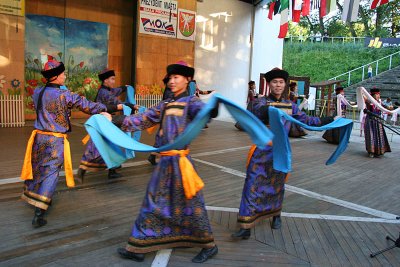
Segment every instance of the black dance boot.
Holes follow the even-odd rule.
[[[45,210],[37,207],[35,209],[34,216],[32,221],[32,225],[36,228],[41,227],[47,224],[47,222],[44,218]]]
[[[232,238],[237,239],[249,239],[251,235],[251,231],[250,229],[246,229],[240,228],[239,230],[231,235]]]
[[[81,168],[79,168],[77,174],[77,178],[74,179],[76,180],[80,183],[83,183],[85,174],[86,172],[87,171]]]
[[[148,158],[148,160],[151,164],[151,165],[155,166],[157,164],[156,160],[156,156],[152,154],[150,154]]]
[[[109,169],[108,178],[109,179],[116,179],[122,177],[122,174],[115,172],[117,171],[113,168],[114,169]]]
[[[271,226],[272,229],[280,229],[281,227],[281,219],[280,215],[276,215],[278,216],[273,216],[273,218]]]
[[[135,253],[128,251],[124,248],[118,248],[117,251],[120,255],[120,256],[124,258],[133,260],[138,262],[142,262],[143,261],[145,256],[144,254],[136,253]]]
[[[214,247],[207,249],[203,248],[200,252],[200,253],[195,256],[192,260],[192,262],[197,263],[202,263],[206,261],[210,258],[214,256],[218,253],[218,247],[215,245]]]

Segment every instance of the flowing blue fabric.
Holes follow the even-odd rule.
[[[127,86],[126,97],[126,102],[130,104],[136,105],[135,95],[135,91],[133,87],[130,85]]]
[[[196,83],[194,81],[190,81],[192,82],[189,82],[189,90],[188,88],[189,94],[190,96],[194,95],[196,91]]]
[[[256,117],[253,114],[227,99],[218,94],[214,94],[196,116],[192,122],[187,127],[183,133],[176,138],[175,142],[157,148],[144,144],[132,139],[109,121],[103,115],[97,115],[91,116],[85,124],[86,129],[108,167],[111,168],[118,166],[126,160],[125,154],[121,153],[121,148],[143,152],[155,152],[166,151],[183,147],[191,142],[201,131],[209,120],[212,109],[219,103],[223,103],[225,107],[235,119],[239,122],[242,127],[250,136],[252,140],[257,146],[264,147],[268,142],[272,140],[273,136],[272,132]]]
[[[136,105],[135,92],[134,88],[130,85],[127,86],[126,97],[126,103],[133,104],[131,105]],[[131,136],[134,140],[139,141],[141,137],[141,131],[138,131],[133,133],[127,133],[130,138]],[[132,110],[131,108],[125,105],[123,107],[123,114],[127,116],[131,115]],[[125,155],[126,153],[126,159],[134,158],[135,154],[133,150],[129,150],[127,149]],[[146,108],[141,106],[139,109],[139,113],[143,113]]]
[[[137,132],[133,132],[133,134],[130,132],[125,133],[130,137],[137,141],[139,141],[141,137],[141,131],[135,131]],[[126,159],[134,158],[135,156],[134,150],[132,150],[126,149]],[[123,105],[123,114],[127,116],[129,116],[131,113],[132,109],[129,107],[125,105]],[[143,113],[146,109],[146,107],[140,106],[138,111],[139,113]]]
[[[340,132],[340,142],[336,149],[327,161],[325,165],[329,165],[335,162],[340,155],[344,152],[348,144],[353,125],[352,120],[340,118],[326,125],[317,127],[315,126],[310,126],[299,121],[288,115],[284,112],[274,107],[269,107],[269,120],[272,131],[274,135],[273,144],[273,168],[286,173],[291,171],[291,149],[288,136],[283,124],[282,119],[289,121],[298,125],[308,130],[315,131],[323,131],[338,128],[343,128]]]

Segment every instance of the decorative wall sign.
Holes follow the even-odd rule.
[[[179,9],[178,14],[178,23],[177,38],[180,39],[192,40],[193,42],[195,39],[196,19],[196,12],[188,10],[183,9]]]
[[[25,16],[25,0],[1,0],[0,3],[0,13],[4,14],[21,16]]]
[[[139,8],[139,32],[142,33],[155,35],[176,38],[176,31],[178,8],[178,0],[141,0]]]

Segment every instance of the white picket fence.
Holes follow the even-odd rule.
[[[159,103],[162,99],[163,95],[159,94],[160,95],[135,95],[135,100],[136,98],[137,105],[143,106],[147,108],[151,107]]]
[[[2,95],[0,98],[0,127],[21,127],[25,125],[25,120],[24,105],[23,96],[19,95]]]
[[[23,96],[19,95],[2,95],[0,98],[0,127],[21,127],[25,125],[25,112],[24,105]],[[135,98],[138,105],[148,107],[154,106],[162,100],[162,95],[135,95]]]

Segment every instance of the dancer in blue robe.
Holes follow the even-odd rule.
[[[381,110],[372,103],[366,100],[366,109],[371,113],[366,113],[364,125],[365,143],[369,158],[379,157],[383,155],[387,152],[391,152],[391,150],[386,133],[384,127],[381,122],[376,119],[374,119],[374,115],[380,117],[381,115]],[[369,93],[380,103],[380,90],[377,88],[372,88]]]
[[[273,162],[272,143],[264,148],[253,146],[250,150],[245,182],[242,195],[238,218],[237,220],[240,227],[239,231],[236,232],[231,236],[236,239],[245,239],[249,238],[251,234],[250,230],[258,220],[270,217],[273,217],[272,229],[279,229],[281,225],[281,221],[280,217],[284,195],[285,187],[285,183],[289,173],[278,171],[273,168]],[[263,122],[268,125],[268,107],[273,107],[278,108],[302,122],[311,126],[318,126],[326,124],[334,120],[331,118],[326,118],[310,117],[299,110],[296,104],[282,97],[289,76],[287,72],[281,69],[275,68],[265,74],[266,80],[270,89],[270,94],[266,97],[256,99],[253,104],[253,109],[250,111]],[[286,133],[288,134],[291,126],[291,122],[285,122]]]
[[[59,173],[63,164],[66,172],[67,187],[73,187],[74,183],[70,153],[67,137],[67,133],[71,131],[71,126],[69,118],[72,109],[76,108],[88,114],[96,114],[105,111],[113,112],[117,107],[114,105],[106,105],[89,101],[84,97],[80,96],[65,89],[62,89],[66,78],[64,64],[51,59],[45,65],[42,74],[47,81],[46,85],[35,89],[33,96],[37,117],[34,124],[34,129],[28,143],[23,167],[21,175],[21,179],[25,180],[22,199],[35,207],[34,217],[31,224],[35,227],[40,227],[48,223],[44,218],[45,212],[51,203],[53,195],[57,185]]]
[[[160,152],[160,161],[156,166],[150,179],[140,212],[135,221],[128,243],[125,248],[118,249],[118,253],[123,257],[137,261],[143,261],[145,253],[168,248],[181,247],[197,247],[202,248],[201,252],[191,261],[196,262],[203,262],[217,254],[218,249],[215,244],[207,213],[201,188],[202,183],[192,166],[193,163],[189,155],[189,149],[186,145],[179,150],[173,150],[165,152]],[[143,113],[129,116],[113,116],[112,121],[124,131],[140,131],[158,124],[160,125],[156,138],[156,144],[163,145],[173,142],[185,129],[205,104],[197,96],[189,95],[187,89],[190,77],[194,76],[194,68],[180,64],[173,64],[166,67],[169,78],[169,86],[174,95],[155,106],[148,109]],[[188,184],[197,184],[195,194],[189,194]],[[217,106],[211,116],[215,117],[217,113]],[[186,168],[181,164],[186,161]],[[187,176],[188,170],[192,172]]]
[[[115,82],[115,71],[110,69],[106,69],[100,72],[98,76],[102,83],[96,95],[95,102],[104,103],[102,104],[118,105],[118,110],[123,110],[122,101],[118,97],[127,91],[127,86],[123,86],[114,88]],[[96,148],[92,140],[88,139],[86,146],[87,145],[80,162],[80,165],[78,171],[78,175],[80,182],[83,182],[84,176],[87,171],[95,172],[100,171],[107,169],[106,165],[100,154]],[[122,177],[122,175],[116,171],[116,168],[112,168],[108,170],[108,179],[114,179]],[[138,106],[126,103],[124,104],[130,106],[133,110],[137,110]]]

